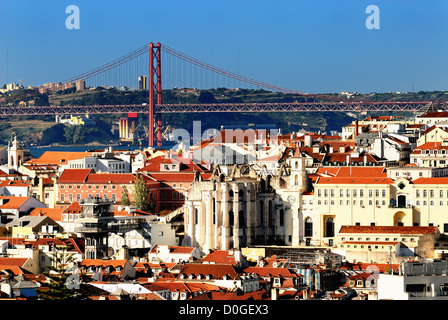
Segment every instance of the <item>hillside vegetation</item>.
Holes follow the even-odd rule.
[[[317,132],[323,132],[340,131],[342,126],[349,124],[356,118],[363,118],[368,114],[336,112],[307,113],[303,112],[286,112],[282,113],[220,113],[198,114],[169,114],[163,115],[163,128],[183,128],[192,131],[193,121],[201,121],[202,131],[211,128],[219,129],[221,125],[273,124],[279,126],[283,132],[289,132],[303,130]],[[94,128],[73,128],[69,126],[56,123],[53,116],[13,116],[6,118],[0,118],[0,143],[5,144],[14,132],[25,145],[46,145],[54,143],[63,144],[110,143],[118,139],[117,133],[113,134],[111,129],[122,115],[118,114],[93,115],[98,125]],[[11,94],[6,101],[0,101],[0,105],[13,107],[20,104],[35,105],[66,105],[141,104],[148,102],[148,91],[140,90],[125,91],[114,88],[98,87],[80,92],[76,92],[72,89],[61,91],[51,95],[34,93],[29,90],[18,91]],[[182,89],[162,90],[162,102],[168,104],[191,103],[239,103],[300,102],[313,101],[312,99],[297,95],[262,90],[217,88],[208,90]],[[384,93],[352,94],[350,99],[365,101],[433,101],[438,102],[445,101],[448,96],[446,91],[423,91],[415,93]],[[139,114],[139,132],[142,137],[147,130],[148,119],[146,115]],[[347,95],[337,94],[327,94],[334,99],[347,99]],[[409,112],[405,112],[400,115],[413,117]]]

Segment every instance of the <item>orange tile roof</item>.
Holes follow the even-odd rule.
[[[240,293],[236,294],[234,292],[224,291],[216,291],[206,292],[202,294],[191,299],[192,300],[226,300],[230,301],[235,300],[246,300],[255,301],[266,300],[270,300],[271,298],[267,291],[265,289],[261,289],[256,291],[244,293]]]
[[[81,183],[85,183],[86,180],[88,176],[92,171],[92,169],[64,169],[64,170],[59,178],[57,182],[58,184]]]
[[[59,208],[35,208],[28,214],[31,216],[46,216],[51,218],[52,220],[57,221],[61,221],[62,219],[62,214],[64,210]]]
[[[264,267],[251,267],[244,269],[245,274],[246,273],[254,273],[258,276],[263,277],[281,277],[285,278],[287,277],[291,278],[302,277],[300,276],[302,275],[293,273],[290,269],[286,268]]]
[[[0,187],[7,187],[5,186],[14,187],[28,187],[31,185],[31,181],[29,180],[5,180],[0,182]]]
[[[0,270],[4,269],[8,269],[12,267],[23,267],[24,265],[28,260],[28,258],[2,258],[4,257],[0,258]]]
[[[319,167],[317,171],[318,174],[327,175],[332,175],[338,177],[373,177],[377,178],[382,177],[387,177],[387,173],[385,167],[371,167],[357,166],[347,167]]]
[[[222,264],[230,264],[236,266],[238,262],[237,262],[235,258],[235,254],[229,254],[229,250],[215,250],[211,252],[205,257],[204,262],[212,262]]]
[[[432,111],[434,112],[428,112],[424,114],[418,116],[418,118],[448,118],[448,112],[438,112]]]
[[[426,234],[435,233],[438,227],[430,226],[427,227],[423,226],[342,226],[339,232],[340,234],[347,233],[384,233],[407,234]]]
[[[126,263],[129,260],[120,260],[112,259],[108,260],[96,259],[83,259],[81,263],[79,264],[82,266],[99,266],[103,267],[110,266],[116,267],[118,266],[123,267]]]
[[[414,185],[415,184],[426,185],[426,184],[431,185],[437,185],[448,184],[448,177],[431,177],[425,178],[427,177],[422,177],[412,181]]]
[[[191,159],[174,157],[172,158],[167,158],[164,156],[159,156],[148,160],[149,163],[144,167],[137,171],[152,173],[166,173],[160,169],[161,164],[180,164],[179,171],[174,173],[189,172],[195,172],[197,171],[202,172],[207,170],[198,164],[193,162]]]
[[[83,211],[82,207],[79,203],[75,201],[76,202],[72,202],[69,206],[65,208],[63,212],[66,213],[82,213]]]
[[[413,154],[421,154],[423,150],[448,150],[448,146],[446,146],[442,145],[442,142],[427,142],[417,147],[413,150]]]
[[[347,160],[347,156],[349,156],[349,162],[355,162],[357,163],[364,162],[364,157],[367,162],[372,162],[377,163],[379,162],[375,160],[372,155],[368,154],[364,155],[360,155],[359,157],[354,157],[349,153],[329,153],[324,160],[324,161],[335,162],[339,162],[341,163]]]
[[[192,274],[197,275],[201,274],[201,275],[205,276],[209,274],[213,275],[215,279],[217,278],[221,278],[225,275],[228,275],[233,278],[238,276],[233,266],[229,264],[202,264],[190,263],[184,265],[181,272],[187,275]]]
[[[336,177],[320,177],[317,181],[316,183],[321,185],[326,184],[362,184],[366,185],[381,184],[392,184],[395,182],[391,179],[389,178],[385,178],[363,177],[340,177],[342,178]]]
[[[65,246],[66,244],[65,242],[58,238],[39,238],[33,241],[33,240],[26,241],[30,244],[31,244],[37,248],[40,246],[51,245],[53,244],[57,246]]]
[[[359,266],[361,270],[367,270],[367,268],[376,267],[378,268],[378,271],[383,273],[388,270],[389,270],[392,265],[392,269],[398,271],[399,269],[399,264],[393,264],[391,265],[387,263],[358,263]]]
[[[62,164],[67,164],[67,162],[71,160],[75,160],[84,158],[88,156],[92,156],[93,152],[72,152],[50,151],[46,151],[37,159],[33,159],[32,163],[43,164],[55,164],[59,165]]]
[[[4,196],[0,196],[0,199],[9,199],[9,201],[2,205],[0,205],[0,208],[7,209],[19,209],[27,200],[31,198],[32,197],[22,197]]]
[[[87,176],[86,183],[93,184],[133,184],[135,183],[135,177],[133,174],[129,173],[91,173]]]
[[[69,238],[63,240],[67,246],[68,245],[71,249],[70,248],[70,252],[74,252],[83,253],[85,249],[85,242],[84,238]]]
[[[185,173],[173,172],[167,173],[162,172],[158,173],[151,173],[147,175],[155,179],[156,181],[161,182],[193,182],[195,178],[195,173],[191,173],[189,172]],[[203,180],[209,180],[212,175],[212,173],[201,173],[201,176]]]

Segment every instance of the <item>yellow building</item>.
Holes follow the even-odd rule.
[[[437,227],[405,226],[401,227],[395,226],[342,226],[338,234],[333,252],[343,255],[347,261],[354,262],[364,262],[387,263],[397,264],[404,260],[411,258],[416,254],[423,258],[437,258],[433,249],[435,244],[440,238],[440,233]]]
[[[448,140],[448,129],[445,127],[439,127],[434,125],[423,132],[417,141],[417,146],[420,146],[426,143],[431,142],[442,142],[446,140]]]
[[[441,233],[448,233],[448,218],[446,214],[448,207],[448,177],[408,179],[401,177],[394,179],[388,178],[385,169],[383,173],[376,176],[369,176],[369,171],[376,172],[370,168],[359,168],[364,171],[363,176],[359,176],[360,170],[354,175],[320,176],[314,185],[314,191],[316,207],[312,217],[313,227],[320,231],[317,235],[324,244],[333,245],[337,234],[343,225],[356,226],[438,226]]]

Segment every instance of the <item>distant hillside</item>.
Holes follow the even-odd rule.
[[[164,130],[168,127],[173,128],[182,128],[192,131],[193,121],[201,121],[201,129],[215,128],[219,129],[221,125],[276,124],[285,132],[289,132],[303,130],[315,132],[322,132],[341,131],[341,127],[350,123],[356,118],[360,119],[369,115],[378,115],[379,113],[364,113],[324,112],[320,113],[312,112],[284,112],[282,113],[220,113],[198,114],[169,114],[163,115],[163,122]],[[61,91],[51,95],[34,93],[29,90],[15,92],[9,97],[7,102],[0,102],[2,106],[8,105],[12,106],[24,103],[31,105],[69,105],[138,104],[147,103],[148,97],[148,91],[140,90],[124,91],[113,88],[106,88],[99,87],[75,93],[73,89]],[[162,102],[168,104],[191,103],[221,103],[225,102],[240,103],[299,102],[313,101],[302,96],[261,90],[216,88],[208,90],[182,89],[163,90]],[[65,139],[61,138],[62,127],[55,127],[54,118],[50,116],[11,117],[0,119],[0,143],[7,141],[13,131],[23,142],[36,144],[56,142],[61,143],[68,143],[72,138]],[[415,93],[375,93],[363,94],[351,93],[349,98],[365,101],[444,101],[448,98],[448,91],[422,91]],[[75,133],[85,142],[109,142],[118,138],[111,134],[112,124],[118,120],[122,115],[113,114],[111,115],[94,115],[101,123],[101,127],[95,130]],[[141,135],[149,122],[147,117],[139,114],[139,121],[141,125]],[[346,99],[348,94],[329,94],[337,99],[342,98]],[[408,112],[400,114],[408,117],[414,116]],[[70,136],[70,132],[66,129],[65,136]]]

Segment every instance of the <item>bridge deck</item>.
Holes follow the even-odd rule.
[[[220,112],[324,112],[328,111],[331,112],[396,111],[416,112],[431,102],[423,101],[421,102],[355,102],[351,103],[343,102],[295,103],[240,103],[236,104],[232,103],[206,104],[166,104],[156,105],[154,112],[163,114],[168,113],[197,113]],[[0,115],[50,115],[73,114],[97,114],[120,113],[148,113],[148,105],[92,105],[90,106],[44,106],[22,107],[0,107]],[[441,107],[446,107],[447,102],[440,103]]]

